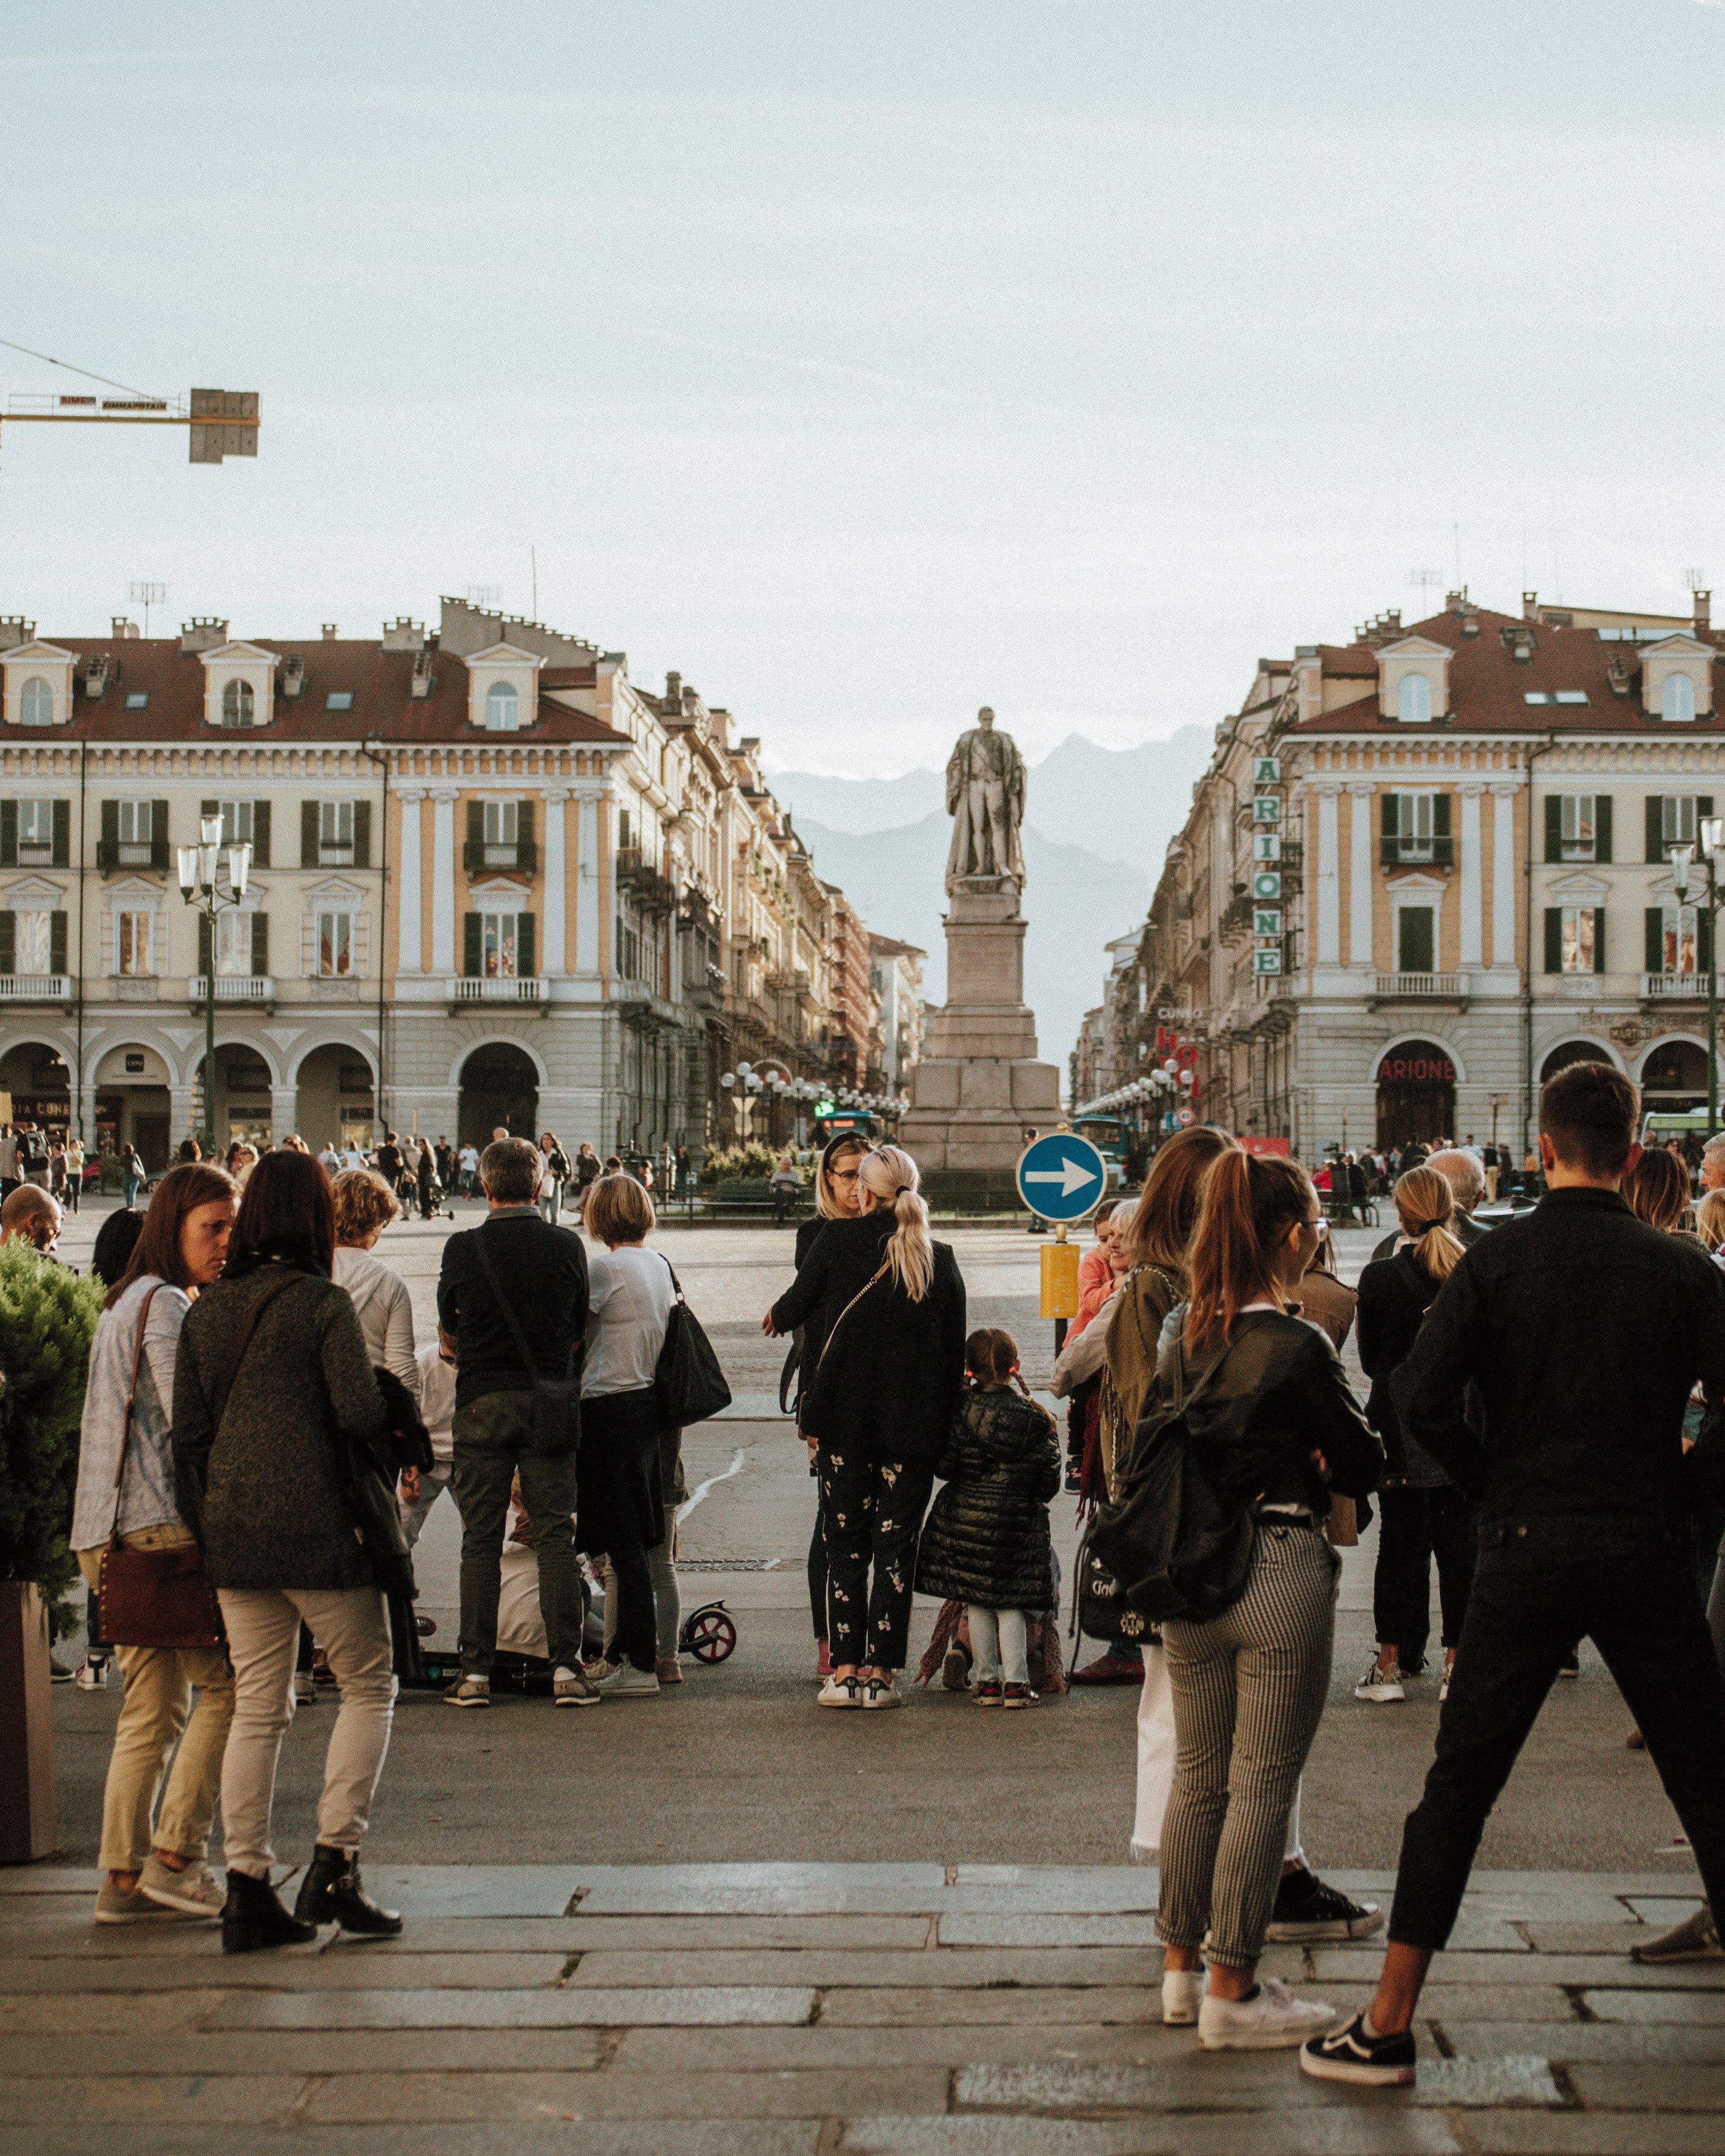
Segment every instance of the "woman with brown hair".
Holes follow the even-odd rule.
[[[1675,1154],[1662,1149],[1644,1150],[1621,1183],[1621,1194],[1638,1219],[1664,1233],[1686,1233],[1685,1219],[1692,1200],[1691,1175],[1686,1163]]]
[[[352,1300],[331,1278],[336,1237],[331,1184],[314,1158],[272,1151],[254,1168],[240,1206],[224,1276],[202,1296],[183,1330],[174,1389],[175,1449],[182,1485],[201,1489],[204,1567],[222,1608],[234,1672],[235,1711],[221,1779],[228,1895],[223,1912],[224,1949],[236,1953],[311,1940],[321,1921],[365,1936],[398,1934],[402,1921],[365,1897],[356,1859],[388,1744],[396,1689],[385,1587],[398,1590],[406,1553],[393,1498],[382,1528],[363,1486],[382,1474],[389,1419]],[[302,1620],[318,1637],[341,1691],[328,1748],[313,1858],[291,1917],[272,1887],[271,1809],[280,1742],[294,1716],[294,1665]]]
[[[177,1506],[170,1423],[182,1328],[194,1297],[222,1271],[238,1200],[231,1178],[217,1167],[182,1163],[169,1172],[157,1187],[127,1264],[109,1290],[91,1349],[70,1542],[95,1604],[103,1553],[113,1538],[133,1550],[188,1549],[195,1540]],[[118,1644],[113,1649],[126,1685],[105,1790],[100,1863],[105,1871],[95,1911],[97,1923],[118,1924],[175,1916],[219,1916],[224,1897],[205,1860],[234,1700],[233,1676],[221,1648],[172,1649]]]
[[[1330,1681],[1338,1561],[1322,1532],[1332,1486],[1357,1497],[1375,1488],[1382,1459],[1328,1340],[1317,1327],[1287,1313],[1327,1225],[1312,1183],[1295,1162],[1229,1148],[1210,1166],[1186,1263],[1189,1295],[1179,1322],[1167,1327],[1157,1374],[1163,1397],[1183,1397],[1186,1432],[1222,1507],[1255,1521],[1249,1563],[1239,1595],[1217,1615],[1169,1619],[1163,1625],[1178,1735],[1174,1787],[1163,1830],[1158,1933],[1164,1943],[1164,2020],[1197,2022],[1204,2049],[1293,2047],[1335,2020],[1332,2009],[1296,1999],[1276,1979],[1255,1976],[1282,1870],[1286,1820]],[[1204,1996],[1202,1948],[1209,1953],[1209,1991]]]

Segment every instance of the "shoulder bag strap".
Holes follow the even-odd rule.
[[[213,1430],[218,1431],[237,1374],[263,1312],[268,1306],[306,1276],[294,1270],[270,1286],[253,1305],[228,1350],[219,1371],[211,1398]]]
[[[480,1262],[522,1360],[528,1379],[528,1389],[533,1389],[541,1381],[525,1332],[511,1305],[502,1291],[489,1252],[483,1243],[483,1228],[473,1231]],[[572,1363],[574,1350],[572,1342],[569,1346],[564,1375],[568,1376]]]
[[[121,1499],[124,1474],[128,1462],[131,1434],[146,1325],[151,1305],[162,1283],[158,1280],[146,1293],[140,1312],[119,1455],[114,1485],[116,1500],[114,1520],[110,1535],[110,1548],[118,1546],[120,1537]]]
[[[886,1274],[889,1268],[889,1260],[884,1262],[844,1307],[829,1330],[816,1365],[818,1368],[844,1319],[875,1283]]]

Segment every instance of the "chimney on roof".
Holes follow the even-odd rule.
[[[668,670],[665,677],[665,701],[675,710],[680,710],[681,706],[681,690],[682,678],[679,671]]]
[[[111,636],[114,640],[130,640],[141,639],[141,629],[127,618],[122,617],[111,618]]]
[[[305,663],[303,654],[298,652],[287,654],[282,663],[280,677],[280,692],[284,699],[298,701],[303,695],[305,682]]]
[[[1464,585],[1445,593],[1445,607],[1447,611],[1459,613],[1465,611],[1468,598],[1467,586]]]
[[[383,624],[380,649],[384,651],[418,651],[424,640],[424,627],[407,617],[397,617],[393,624]]]
[[[321,634],[323,641],[333,641],[337,639],[338,633],[337,624],[333,623],[326,623],[321,625]]]
[[[1710,610],[1711,593],[1709,589],[1696,588],[1693,593],[1693,628],[1697,636],[1710,633]]]
[[[1523,620],[1534,621],[1538,619],[1538,602],[1537,591],[1524,591],[1522,594],[1522,613]]]
[[[91,655],[85,663],[81,676],[85,695],[87,699],[99,700],[104,696],[110,675],[110,660],[109,653],[102,652]]]
[[[438,647],[438,638],[434,635],[424,640],[416,655],[410,685],[410,695],[413,700],[429,699],[434,684],[433,665]]]
[[[214,649],[228,641],[228,624],[225,619],[213,617],[193,617],[190,622],[182,624],[179,642],[179,649],[182,654],[195,653]]]
[[[35,624],[21,615],[16,616],[0,616],[0,649],[7,649],[30,641],[34,634]]]

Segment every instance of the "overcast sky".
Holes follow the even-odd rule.
[[[1698,0],[557,0],[203,8],[87,4],[13,13],[0,69],[0,335],[146,388],[257,388],[267,418],[257,462],[193,469],[167,429],[6,428],[0,466],[0,608],[70,636],[104,630],[137,577],[167,583],[170,615],[224,614],[239,634],[363,633],[478,583],[527,613],[536,546],[540,617],[615,649],[650,686],[675,666],[788,765],[862,776],[935,761],[984,699],[1034,757],[1072,731],[1122,747],[1236,705],[1256,654],[1338,637],[1384,606],[1418,612],[1412,570],[1461,571],[1477,598],[1514,610],[1523,581],[1576,601],[1672,610],[1691,566],[1725,577],[1719,411],[1725,8]],[[80,385],[0,350],[7,391]]]

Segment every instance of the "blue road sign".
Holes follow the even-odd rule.
[[[1108,1191],[1108,1166],[1101,1152],[1086,1139],[1070,1133],[1058,1133],[1037,1138],[1025,1150],[1017,1164],[1016,1178],[1020,1197],[1028,1208],[1044,1219],[1056,1222],[1075,1222],[1086,1218]]]

